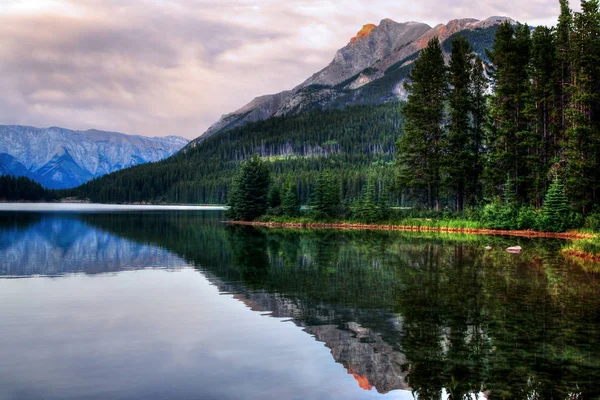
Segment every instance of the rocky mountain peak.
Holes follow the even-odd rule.
[[[378,27],[377,26],[373,24],[365,24],[355,37],[351,38],[350,43],[354,43],[360,39],[369,36],[374,29]]]
[[[321,85],[334,86],[370,67],[378,60],[386,58],[398,48],[402,47],[415,40],[431,29],[428,25],[421,23],[398,23],[385,18],[378,27],[373,24],[366,24],[352,40],[344,47],[337,52],[332,62],[325,68],[315,74],[299,87],[306,87],[312,85]]]
[[[454,19],[445,24],[440,24],[432,28],[428,24],[412,21],[399,23],[387,18],[380,21],[379,25],[369,23],[364,25],[346,46],[338,50],[330,64],[293,89],[273,95],[259,97],[240,109],[224,116],[207,130],[204,135],[192,142],[191,147],[218,132],[242,126],[248,123],[262,120],[272,117],[304,112],[316,108],[324,108],[333,104],[342,105],[373,103],[401,100],[406,97],[403,84],[406,79],[407,69],[430,40],[436,37],[443,43],[457,33],[463,31],[489,28],[506,21],[516,23],[508,17],[494,16],[481,21],[472,18]],[[483,35],[494,35],[491,30]],[[375,82],[382,82],[377,88]]]

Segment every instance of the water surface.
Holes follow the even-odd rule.
[[[224,226],[219,211],[137,209],[103,210],[95,209],[72,212],[0,212],[0,399],[16,399],[254,399],[277,399],[466,398],[597,398],[600,394],[600,292],[598,276],[561,257],[559,240],[408,234],[396,232],[353,232],[274,230]],[[503,251],[510,245],[521,245],[525,250],[520,256]]]

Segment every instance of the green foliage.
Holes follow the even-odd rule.
[[[488,145],[489,151],[486,168],[486,185],[488,197],[496,194],[497,187],[503,182],[508,173],[515,181],[519,198],[524,200],[529,189],[530,173],[527,160],[529,153],[529,148],[526,141],[530,134],[529,120],[524,112],[527,103],[529,92],[529,82],[528,69],[531,46],[530,30],[528,26],[519,24],[515,27],[507,22],[499,25],[494,46],[488,53],[491,64],[489,71],[493,81],[494,94],[491,99],[490,117],[493,123]]]
[[[471,88],[471,67],[474,61],[474,57],[471,46],[467,40],[458,36],[452,43],[452,50],[449,69],[449,82],[451,87],[448,100],[449,106],[450,122],[447,136],[444,141],[444,150],[445,154],[443,170],[446,183],[456,199],[455,203],[457,211],[464,211],[464,200],[467,193],[475,193],[475,188],[471,185],[475,182],[470,178],[478,172],[476,168],[476,144],[473,135],[474,131],[471,126],[471,111],[474,104]]]
[[[262,216],[267,212],[268,206],[268,194],[270,183],[270,175],[269,166],[256,154],[247,161],[243,163],[237,175],[234,179],[227,217],[235,220],[246,221],[252,221]]]
[[[509,205],[497,198],[493,202],[484,206],[481,219],[482,223],[488,228],[493,229],[508,230],[517,229],[518,210],[516,207]]]
[[[593,211],[586,216],[584,222],[584,226],[585,228],[595,232],[600,232],[600,209],[599,207],[595,207]]]
[[[560,181],[557,175],[555,177],[547,192],[546,197],[542,210],[542,218],[540,228],[546,231],[553,232],[563,232],[568,228],[569,222],[570,211],[565,193],[564,185]]]
[[[428,45],[422,51],[409,76],[411,82],[406,84],[406,88],[409,92],[408,100],[403,110],[403,114],[406,120],[403,135],[396,143],[398,172],[398,184],[403,188],[409,189],[412,198],[420,200],[429,207],[439,209],[440,194],[442,181],[441,174],[442,162],[443,112],[448,86],[447,73],[439,40],[435,37],[429,41]]]
[[[275,185],[271,185],[267,197],[268,208],[274,209],[280,207],[282,203],[281,194],[281,192],[279,186]]]
[[[290,177],[284,182],[283,191],[283,197],[281,206],[283,215],[290,217],[296,217],[300,215],[300,200],[298,194],[298,189],[296,184],[294,180]]]
[[[278,117],[222,132],[199,142],[195,147],[188,147],[171,158],[155,163],[140,165],[99,178],[73,190],[61,194],[90,199],[95,202],[109,202],[114,203],[143,201],[177,203],[224,204],[228,201],[231,179],[244,160],[257,153],[270,164],[274,184],[280,187],[290,174],[298,185],[298,195],[303,205],[308,203],[320,172],[327,169],[342,185],[344,199],[352,199],[359,196],[366,181],[368,172],[374,162],[385,166],[381,174],[389,180],[393,179],[394,173],[393,162],[394,144],[402,132],[402,121],[399,104],[395,103],[376,106],[358,106],[337,110],[314,111],[292,116]]]
[[[2,175],[0,178],[0,201],[51,201],[56,199],[55,192],[45,189],[39,184],[25,177],[14,177],[10,175]]]
[[[372,172],[369,176],[367,184],[363,190],[362,197],[353,202],[351,208],[351,215],[352,219],[358,221],[366,223],[374,223],[382,221],[386,218],[385,211],[381,205],[386,203],[384,199],[379,202],[376,187],[376,177]]]
[[[341,189],[337,180],[328,172],[323,172],[318,177],[311,201],[311,209],[313,216],[318,219],[333,219],[341,217]]]

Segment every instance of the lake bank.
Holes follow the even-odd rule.
[[[343,223],[305,223],[297,222],[283,223],[279,222],[241,221],[226,221],[226,224],[274,228],[307,229],[325,229],[348,230],[374,230],[393,231],[416,232],[432,232],[461,234],[480,235],[511,236],[533,238],[546,238],[572,240],[588,239],[595,238],[594,234],[578,232],[567,232],[561,233],[530,231],[508,230],[479,229],[418,226],[389,225],[375,224]]]

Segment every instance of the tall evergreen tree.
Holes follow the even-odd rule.
[[[397,143],[398,184],[403,188],[409,188],[413,198],[417,199],[430,208],[439,209],[440,192],[442,181],[441,177],[442,159],[442,141],[444,134],[443,120],[444,116],[444,103],[446,99],[448,85],[447,74],[442,51],[438,38],[436,37],[429,41],[428,45],[423,49],[410,74],[410,83],[406,83],[406,88],[409,92],[408,100],[403,109],[403,114],[405,118],[404,134]]]
[[[244,221],[250,221],[264,215],[268,208],[268,193],[271,181],[269,166],[256,154],[243,163],[233,183],[230,196],[229,208],[227,216],[232,219]]]
[[[490,114],[492,122],[488,161],[486,171],[487,191],[490,196],[495,195],[508,172],[516,184],[517,193],[520,198],[526,199],[530,177],[528,169],[527,158],[529,150],[527,140],[530,132],[529,122],[525,111],[529,93],[529,84],[528,69],[530,53],[530,30],[528,26],[519,24],[514,28],[508,21],[499,26],[494,47],[488,54],[491,64],[489,71],[493,82],[494,93],[491,99],[491,105]]]
[[[566,113],[569,124],[565,132],[566,181],[568,195],[584,213],[590,209],[593,203],[599,201],[600,177],[599,165],[600,147],[600,16],[598,0],[581,0],[582,11],[575,14],[574,23],[574,33],[572,41],[573,84],[570,106]]]
[[[472,193],[475,189],[470,178],[475,171],[473,169],[475,165],[474,140],[471,124],[471,112],[473,104],[471,93],[471,70],[474,57],[471,47],[468,41],[461,36],[453,40],[449,69],[449,80],[451,88],[449,94],[450,122],[445,149],[444,171],[447,175],[448,186],[455,196],[455,206],[458,211],[463,211],[466,192]]]
[[[568,124],[566,112],[569,107],[572,81],[572,56],[573,16],[568,0],[559,0],[561,11],[556,28],[555,37],[557,64],[555,71],[555,100],[556,104],[555,117],[557,121],[559,133],[562,135],[566,129]]]
[[[529,71],[530,81],[530,93],[527,105],[527,113],[532,122],[532,131],[526,138],[525,142],[528,150],[526,158],[530,175],[530,188],[528,196],[536,206],[540,207],[547,185],[547,179],[549,168],[557,154],[558,147],[557,132],[558,124],[553,123],[555,116],[555,83],[554,79],[556,67],[558,63],[555,40],[552,30],[546,27],[540,26],[535,29],[532,35],[531,46],[531,55]]]
[[[471,106],[472,126],[472,151],[474,155],[470,186],[471,187],[470,200],[470,204],[474,205],[482,196],[481,173],[484,167],[485,155],[485,147],[484,147],[486,127],[488,122],[487,92],[489,84],[489,80],[486,75],[484,64],[482,58],[476,57],[471,70],[471,84],[470,93],[472,102]]]

